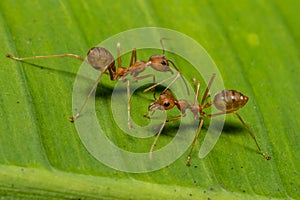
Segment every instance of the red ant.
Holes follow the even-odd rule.
[[[190,166],[191,155],[197,139],[200,133],[201,129],[203,125],[203,117],[210,118],[217,116],[231,113],[236,115],[248,132],[255,142],[259,152],[262,156],[268,160],[272,158],[269,155],[261,151],[261,149],[255,137],[255,136],[237,112],[240,109],[248,102],[248,97],[239,92],[232,90],[223,90],[214,96],[213,102],[209,101],[205,103],[210,95],[209,92],[211,86],[215,78],[216,74],[213,74],[207,87],[199,104],[198,102],[200,87],[200,82],[197,83],[197,88],[194,101],[194,104],[190,105],[185,99],[178,100],[168,91],[161,93],[160,97],[153,102],[149,105],[148,110],[154,112],[157,110],[170,110],[175,106],[181,111],[181,115],[165,120],[151,147],[150,152],[150,159],[152,159],[152,153],[163,128],[166,122],[174,121],[182,117],[186,116],[186,110],[190,110],[194,114],[195,118],[200,120],[198,128],[196,134],[192,143],[190,151],[187,158],[186,165]],[[203,110],[213,105],[221,111],[213,114],[206,114]],[[147,114],[145,117],[149,117]]]
[[[130,121],[130,80],[124,77],[131,75],[135,81],[141,80],[145,78],[152,77],[154,85],[155,81],[155,74],[150,74],[139,76],[138,75],[145,70],[147,66],[152,67],[156,71],[173,73],[169,66],[170,62],[178,73],[174,80],[169,84],[168,89],[180,76],[185,84],[188,92],[187,85],[179,70],[173,62],[165,57],[164,54],[165,52],[162,40],[168,39],[166,38],[161,38],[160,41],[163,51],[163,55],[154,55],[150,57],[148,61],[137,61],[135,47],[132,51],[129,67],[128,68],[122,67],[120,42],[117,45],[117,50],[118,56],[117,60],[118,64],[118,69],[116,69],[115,62],[113,57],[111,53],[106,49],[102,47],[94,47],[89,50],[87,54],[87,60],[82,57],[78,55],[72,54],[49,55],[47,56],[36,56],[21,58],[14,57],[13,55],[9,54],[5,55],[9,58],[20,61],[25,60],[43,58],[51,58],[72,57],[80,60],[91,65],[95,69],[101,72],[91,90],[79,110],[74,116],[70,117],[70,121],[73,122],[78,118],[86,104],[89,99],[95,90],[103,74],[107,74],[108,72],[112,81],[120,79],[123,82],[127,82],[128,108],[128,127],[132,128]]]

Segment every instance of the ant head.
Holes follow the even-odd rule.
[[[169,66],[169,61],[164,57],[166,56],[159,55],[155,55],[150,57],[148,62],[151,67],[157,71],[165,72],[170,71],[173,75],[173,73]]]
[[[109,65],[114,65],[114,59],[111,53],[106,49],[102,47],[92,47],[87,54],[89,64],[94,68],[98,70],[104,70],[105,67]]]
[[[159,98],[154,101],[154,102],[149,105],[148,109],[149,111],[162,110],[169,110],[173,108],[177,103],[177,101],[172,94],[168,93],[162,93]]]

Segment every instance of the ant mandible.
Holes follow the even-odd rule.
[[[102,47],[94,47],[89,50],[87,54],[87,60],[80,56],[75,54],[61,54],[57,55],[37,56],[19,58],[9,54],[5,55],[9,58],[19,61],[27,60],[31,59],[52,58],[72,57],[80,60],[91,65],[95,69],[101,72],[94,84],[88,95],[79,110],[74,116],[70,117],[70,121],[73,122],[79,117],[89,99],[95,90],[103,74],[107,74],[108,72],[112,81],[120,79],[123,82],[127,82],[127,86],[128,124],[128,128],[132,128],[130,121],[130,80],[124,77],[131,75],[135,81],[141,80],[145,78],[152,77],[153,81],[153,84],[155,84],[155,74],[148,74],[141,76],[138,75],[145,70],[148,65],[157,71],[174,73],[169,66],[170,62],[178,73],[178,74],[174,79],[168,86],[168,88],[180,77],[181,77],[189,93],[187,85],[185,79],[181,75],[180,71],[172,61],[164,57],[165,52],[163,44],[163,40],[165,40],[168,38],[161,38],[160,43],[162,47],[163,55],[154,55],[150,57],[148,61],[137,61],[135,47],[132,51],[129,67],[128,68],[122,67],[121,54],[121,50],[120,43],[117,43],[117,50],[118,56],[117,60],[118,64],[118,68],[116,70],[115,61],[111,53],[106,49]]]
[[[166,122],[173,121],[185,116],[188,109],[194,114],[195,118],[200,120],[198,128],[196,134],[192,143],[190,151],[187,158],[186,165],[190,166],[191,155],[194,147],[203,125],[203,117],[210,118],[217,116],[231,113],[237,116],[237,117],[241,122],[255,142],[259,152],[262,156],[268,160],[272,158],[269,155],[261,151],[261,149],[257,141],[255,136],[238,113],[236,112],[240,109],[248,102],[248,97],[239,92],[235,90],[223,90],[217,93],[213,98],[213,102],[209,101],[205,103],[210,95],[209,96],[209,91],[212,84],[215,78],[216,74],[213,74],[199,104],[198,102],[200,87],[200,82],[197,83],[197,88],[195,96],[194,102],[191,106],[185,99],[178,100],[168,91],[161,93],[160,97],[153,102],[149,105],[148,110],[154,112],[157,110],[170,110],[175,106],[181,111],[181,115],[165,120],[151,147],[150,152],[150,159],[152,159],[152,153],[163,128]],[[213,105],[221,111],[213,114],[206,114],[203,110]],[[149,117],[147,114],[145,117]]]

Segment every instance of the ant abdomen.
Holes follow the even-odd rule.
[[[106,49],[102,47],[94,47],[90,49],[87,54],[87,58],[90,65],[97,70],[103,71],[104,68],[109,65],[114,66],[114,64],[112,64],[114,61],[114,59],[111,53]],[[116,69],[112,70],[115,71],[115,70]]]
[[[213,103],[217,109],[218,109],[225,112],[232,112],[237,110],[243,107],[248,101],[248,97],[239,92],[235,90],[222,90],[221,92],[217,93],[214,97]]]

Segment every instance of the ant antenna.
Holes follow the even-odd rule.
[[[147,92],[156,87],[159,85],[160,85],[165,82],[171,79],[175,78],[178,79],[175,77],[179,75],[174,75],[170,77],[161,81],[161,82],[155,84],[145,89],[143,92]],[[164,91],[167,89],[169,89],[167,88],[171,85],[169,83],[169,85]]]
[[[166,88],[162,93],[163,93],[168,89],[169,89],[172,84],[174,84],[175,81],[180,77],[181,77],[185,85],[188,95],[190,95],[190,92],[186,81],[181,74],[179,70],[176,66],[174,62],[170,60],[166,60],[169,62],[173,65],[175,69],[178,73],[179,74],[170,77],[164,80],[149,87],[144,90],[143,92],[147,92],[161,84],[171,79],[173,79],[173,80]]]
[[[177,67],[176,66],[174,62],[170,60],[167,61],[170,62],[178,73],[183,81],[185,85],[188,95],[190,95],[190,92],[186,81],[183,77],[181,73]],[[172,85],[176,80],[180,77],[176,77],[174,80],[173,82],[172,80]]]
[[[161,37],[160,42],[162,49],[163,53],[162,51],[163,55],[165,55],[165,51],[163,43],[163,40],[173,40],[170,38],[162,38]]]

